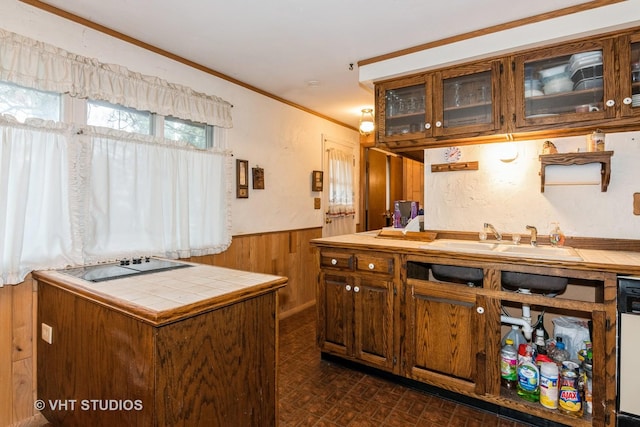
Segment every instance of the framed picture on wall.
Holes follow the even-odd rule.
[[[312,191],[323,191],[323,171],[313,171],[312,174]]]
[[[244,160],[236,159],[236,198],[248,198],[248,161]]]
[[[264,169],[259,167],[254,167],[256,168],[252,168],[253,185],[253,189],[264,189]]]

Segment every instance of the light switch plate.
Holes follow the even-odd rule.
[[[44,341],[50,344],[52,344],[53,338],[53,328],[49,325],[42,323],[41,326],[41,336]]]
[[[317,197],[315,198],[314,199],[314,209],[321,209],[321,198]]]
[[[633,198],[633,211],[634,215],[640,215],[640,193],[634,193]]]

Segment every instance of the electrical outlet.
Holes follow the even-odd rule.
[[[633,196],[633,211],[634,215],[640,215],[640,193],[634,193]]]
[[[44,341],[50,344],[52,344],[53,338],[53,328],[49,325],[42,323],[41,326],[41,336]]]

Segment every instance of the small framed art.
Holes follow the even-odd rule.
[[[312,191],[323,191],[323,171],[313,171],[312,174]]]
[[[256,168],[252,168],[253,188],[254,189],[263,189],[265,188],[264,179],[264,169],[259,167],[254,167]]]
[[[244,160],[236,159],[236,198],[248,198],[248,161]]]

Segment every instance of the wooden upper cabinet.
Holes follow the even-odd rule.
[[[501,129],[501,72],[503,68],[502,61],[491,61],[474,64],[469,64],[437,72],[434,79],[434,109],[433,107],[434,117],[433,127],[435,136],[448,136],[468,134],[479,134],[497,131]]]
[[[565,136],[574,135],[598,128],[617,132],[638,130],[640,114],[640,27],[633,29],[591,37],[576,41],[546,46],[508,55],[431,71],[418,75],[376,83],[377,143],[400,154],[422,161],[424,148],[455,143],[495,142],[495,136],[519,139],[552,135]]]
[[[640,33],[628,36],[624,36],[619,39],[618,46],[619,73],[620,95],[622,102],[620,109],[622,117],[640,117]]]
[[[414,139],[419,139],[432,136],[431,127],[432,107],[431,103],[432,93],[430,76],[420,75],[413,77],[396,80],[378,85],[376,92],[376,116],[379,142],[404,141]]]
[[[554,125],[569,126],[575,123],[615,118],[622,102],[618,95],[614,39],[607,39],[567,44],[550,49],[543,49],[514,57],[514,76],[513,80],[515,92],[515,129],[530,128],[547,128]]]

